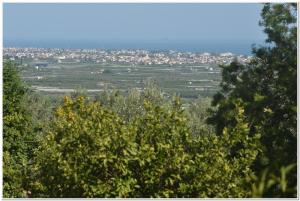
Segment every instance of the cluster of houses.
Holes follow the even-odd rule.
[[[84,62],[103,63],[117,63],[137,65],[137,64],[148,65],[173,65],[196,64],[227,64],[231,62],[235,59],[242,63],[250,62],[252,56],[240,55],[236,55],[229,52],[217,54],[170,51],[158,51],[136,50],[114,50],[92,49],[74,49],[52,48],[4,48],[4,58],[12,60],[19,60],[24,58],[31,59],[35,62],[36,67],[42,67],[47,66],[47,62],[40,62],[43,61],[50,61],[60,63],[80,63]]]

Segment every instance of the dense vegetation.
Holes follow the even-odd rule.
[[[269,47],[253,48],[254,58],[249,64],[244,65],[234,62],[227,66],[223,66],[221,88],[220,92],[215,95],[210,106],[210,99],[197,99],[188,108],[184,108],[179,98],[167,99],[156,85],[151,84],[142,92],[132,89],[126,97],[117,92],[104,92],[93,98],[86,96],[83,90],[55,101],[31,91],[23,84],[18,75],[18,69],[13,63],[5,62],[3,70],[4,85],[3,110],[3,163],[4,197],[192,197],[297,197],[297,180],[296,170],[297,154],[297,84],[297,49],[296,4],[266,4],[262,12],[262,23],[268,36]]]

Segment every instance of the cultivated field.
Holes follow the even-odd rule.
[[[200,96],[212,96],[218,89],[218,85],[220,81],[220,69],[218,66],[200,65],[190,66],[186,65],[166,66],[125,65],[85,63],[67,63],[63,64],[53,63],[45,67],[36,67],[30,64],[22,70],[22,77],[25,82],[34,89],[49,94],[55,94],[68,93],[78,89],[86,89],[88,93],[98,93],[106,89],[110,90],[115,89],[126,92],[130,89],[135,88],[142,90],[145,85],[148,81],[154,81],[165,92],[169,95],[177,94],[186,99],[196,98]]]

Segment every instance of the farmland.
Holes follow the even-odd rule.
[[[146,83],[150,81],[155,83],[169,96],[176,94],[180,96],[184,99],[192,99],[201,96],[212,96],[216,91],[221,78],[220,75],[220,68],[216,65],[209,64],[197,65],[144,65],[122,64],[103,63],[99,64],[81,62],[83,63],[51,63],[45,67],[35,67],[29,63],[28,67],[23,67],[21,72],[22,78],[33,89],[47,94],[54,95],[62,94],[71,92],[77,89],[85,89],[91,95],[96,94],[104,90],[118,90],[125,93],[129,90],[135,88],[142,91]]]

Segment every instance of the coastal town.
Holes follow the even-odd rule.
[[[171,50],[167,51],[132,50],[125,49],[117,50],[91,49],[76,49],[54,48],[23,48],[10,47],[4,48],[3,53],[4,59],[22,62],[22,59],[32,61],[33,65],[48,65],[48,63],[82,63],[86,62],[93,63],[110,63],[119,64],[142,65],[170,65],[168,66],[177,65],[186,65],[209,64],[215,65],[228,64],[235,59],[241,63],[245,63],[251,61],[251,56],[243,55],[236,55],[230,52],[220,53],[211,53],[205,52],[201,53],[187,52],[180,52]]]

